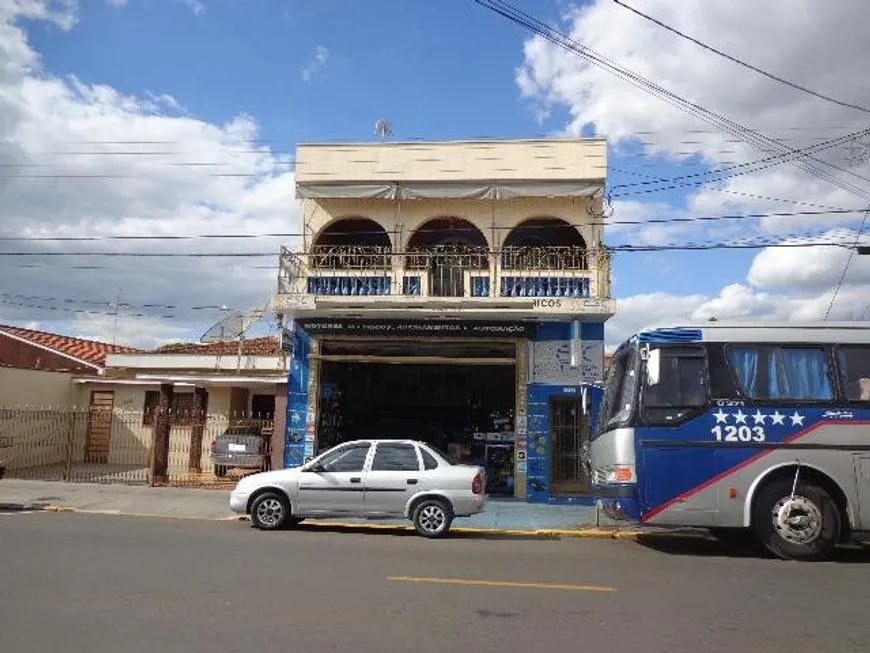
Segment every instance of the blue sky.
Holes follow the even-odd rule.
[[[611,138],[609,188],[620,196],[612,219],[644,219],[795,210],[794,201],[820,201],[840,207],[844,197],[778,169],[722,185],[637,195],[639,180],[698,172],[729,163],[735,150],[707,127],[617,80],[587,68],[572,54],[535,46],[527,32],[468,0],[317,0],[79,0],[73,25],[17,18],[26,31],[26,47],[40,55],[44,80],[78,78],[89,90],[101,85],[138,100],[169,95],[183,108],[162,107],[166,114],[220,127],[247,115],[254,121],[258,145],[290,157],[299,141],[370,140],[375,119],[390,118],[396,139],[455,139],[481,137],[530,137],[550,135],[580,123]],[[807,138],[827,138],[844,115],[820,113],[818,106],[759,92],[758,82],[680,43],[633,21],[605,0],[592,0],[578,4],[541,0],[520,6],[658,81],[755,128],[759,123],[772,134],[791,125],[811,125]],[[789,287],[783,261],[770,261],[760,270],[753,250],[695,252],[616,253],[613,266],[614,293],[629,311],[656,304],[655,296],[665,294],[676,308],[669,315],[689,315],[703,305],[714,311],[761,314],[771,295],[792,313],[804,309],[791,299],[812,296],[814,305],[824,303],[817,278],[804,287]],[[762,235],[782,237],[808,230],[855,225],[842,221],[771,227],[754,222],[668,227],[660,234],[620,228],[609,233],[609,244],[632,242],[681,242]],[[87,97],[74,107],[81,121],[137,120],[151,109],[127,108],[122,100]],[[720,16],[699,0],[691,0],[695,11],[671,16],[671,22],[695,21],[693,33],[715,35]],[[798,23],[790,30],[796,46],[828,39]],[[777,0],[778,12],[759,19],[784,20],[789,8]],[[520,67],[537,81],[532,90],[517,77]],[[731,39],[750,38],[750,24],[732,31]],[[735,284],[741,287],[737,304],[722,294]],[[762,153],[740,150],[736,160],[762,159]],[[255,203],[270,189],[243,189]],[[869,93],[846,80],[840,92]],[[660,14],[674,7],[663,0],[651,0]],[[746,200],[746,193],[777,199],[773,203]],[[201,197],[195,204],[220,207],[222,201]],[[734,5],[733,14],[743,19],[747,8]],[[40,8],[48,0],[22,0]],[[273,225],[281,225],[272,200]],[[154,301],[134,294],[129,301]],[[755,57],[774,56],[762,48]],[[809,76],[812,59],[801,68]]]
[[[528,33],[466,0],[448,0],[436,3],[422,0],[349,2],[345,0],[239,2],[216,0],[197,14],[185,2],[168,0],[131,0],[123,8],[94,0],[82,4],[76,28],[66,31],[35,23],[28,32],[33,46],[42,56],[45,68],[55,75],[73,75],[90,84],[107,84],[130,95],[170,94],[194,116],[220,124],[243,112],[260,122],[262,140],[275,150],[292,153],[298,141],[370,139],[373,121],[384,116],[391,118],[396,139],[440,139],[547,136],[565,127],[566,111],[558,108],[541,122],[531,102],[522,99],[514,79]],[[656,254],[619,254],[614,290],[622,295],[663,290],[682,293],[713,292],[729,279],[728,261],[744,267],[751,252],[664,255]],[[685,173],[685,167],[662,165],[636,169],[644,174],[665,177]],[[536,15],[557,21],[561,2],[536,3]],[[325,63],[304,80],[302,72],[314,64],[318,47],[329,50]],[[618,168],[638,162],[637,157],[611,153],[611,166]],[[701,278],[689,273],[703,256],[714,272]],[[610,186],[637,181],[637,177],[611,171]],[[679,193],[655,197],[680,205]]]

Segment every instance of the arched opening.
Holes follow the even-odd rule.
[[[464,296],[466,292],[466,271],[489,269],[489,250],[486,238],[480,229],[466,219],[448,217],[433,219],[425,223],[414,232],[408,240],[407,248],[406,269],[425,270],[428,276],[430,295],[446,297]],[[471,294],[484,294],[484,285],[476,286],[472,280]]]
[[[341,219],[327,226],[316,238],[311,249],[313,267],[337,269],[357,269],[390,268],[391,243],[390,236],[382,226],[373,220],[361,216]]]
[[[576,228],[561,218],[533,218],[524,221],[515,227],[504,240],[502,251],[502,268],[510,269],[584,270],[588,268],[588,254],[585,240]]]

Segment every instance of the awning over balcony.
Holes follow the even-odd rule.
[[[582,180],[578,181],[517,181],[499,182],[483,181],[461,182],[407,182],[387,183],[301,182],[296,185],[297,199],[378,199],[389,200],[446,199],[499,200],[534,197],[592,197],[603,192],[604,180]]]

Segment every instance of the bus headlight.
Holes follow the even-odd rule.
[[[628,465],[609,465],[595,468],[593,472],[593,484],[599,484],[632,483],[636,482],[634,466]]]

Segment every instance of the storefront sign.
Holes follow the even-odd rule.
[[[297,320],[297,324],[311,335],[345,335],[350,334],[380,336],[430,336],[473,337],[497,337],[526,338],[531,337],[534,331],[534,324],[529,323],[487,322],[455,320],[373,320],[324,318],[316,319]]]

